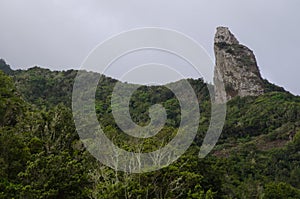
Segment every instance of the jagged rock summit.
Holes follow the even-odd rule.
[[[263,80],[260,74],[255,57],[252,51],[247,47],[243,45],[239,44],[239,42],[227,27],[218,27],[215,35],[214,42],[214,47],[216,62],[214,73],[215,99],[216,103],[225,103],[229,100],[236,96],[256,96],[260,95],[264,93],[264,87]],[[221,89],[221,81],[223,81],[225,89]]]

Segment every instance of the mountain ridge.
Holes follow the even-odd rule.
[[[1,63],[6,72],[0,72],[0,198],[101,198],[105,199],[118,198],[198,198],[202,199],[257,198],[269,199],[278,198],[300,198],[300,152],[300,98],[263,79],[264,93],[257,95],[233,96],[226,101],[227,115],[224,128],[218,143],[210,154],[203,159],[199,159],[198,155],[204,137],[210,124],[211,102],[207,87],[212,86],[199,79],[188,79],[199,100],[200,118],[198,132],[190,148],[176,161],[161,170],[148,173],[134,174],[117,171],[101,164],[86,150],[76,131],[71,108],[71,97],[74,80],[77,74],[77,70],[57,71],[35,67],[25,70],[9,70],[10,66]],[[150,138],[139,140],[124,133],[117,125],[112,114],[111,96],[116,80],[103,75],[95,95],[95,109],[98,120],[106,135],[116,146],[131,152],[149,152],[158,150],[165,146],[176,134],[180,123],[181,110],[178,101],[172,92],[162,86],[141,86],[132,96],[129,108],[130,116],[135,123],[144,126],[150,122],[149,109],[153,104],[161,104],[167,112],[166,125],[158,134]],[[236,41],[231,41],[229,36],[229,42],[236,46]]]

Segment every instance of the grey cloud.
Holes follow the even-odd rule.
[[[0,22],[1,26],[0,37],[0,57],[4,58],[15,68],[25,68],[36,65],[59,70],[78,67],[91,50],[98,44],[114,34],[137,27],[150,26],[169,28],[182,32],[193,38],[206,48],[211,57],[213,57],[213,38],[216,26],[223,25],[229,27],[239,40],[253,50],[257,58],[263,76],[273,82],[296,94],[300,94],[300,86],[298,86],[298,77],[300,61],[300,30],[299,26],[300,16],[298,10],[300,6],[300,0],[268,0],[264,1],[258,0],[245,1],[233,0],[222,1],[218,0],[204,1],[192,0],[188,1],[170,0],[160,1],[156,0],[150,1],[131,0],[125,1],[109,1],[89,0],[85,1],[73,0],[60,1],[56,0],[49,1],[31,0],[24,1],[18,0],[0,0]]]

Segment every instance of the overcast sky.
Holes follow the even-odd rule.
[[[141,27],[160,27],[173,29],[182,32],[198,41],[208,52],[213,59],[213,39],[216,26],[228,26],[240,42],[252,49],[256,56],[263,77],[281,86],[295,94],[300,94],[299,78],[300,68],[300,0],[250,0],[246,1],[236,0],[211,0],[207,1],[193,0],[186,1],[180,0],[129,0],[125,1],[119,0],[104,1],[100,0],[18,0],[0,0],[0,22],[1,26],[0,37],[0,57],[7,61],[13,69],[28,68],[36,65],[56,70],[60,70],[73,68],[77,69],[92,49],[109,37],[120,32]]]

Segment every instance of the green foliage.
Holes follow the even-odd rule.
[[[6,74],[10,75],[13,74],[13,71],[10,67],[5,61],[6,60],[0,59],[0,71],[2,71]]]
[[[52,72],[50,70],[37,67],[35,67],[26,71],[20,70],[15,70],[13,77],[15,81],[16,86],[18,90],[22,95],[25,100],[39,107],[51,107],[57,105],[61,103],[69,107],[71,106],[71,95],[73,84],[73,82],[77,72],[73,70],[66,71],[60,72],[56,71]]]
[[[43,69],[36,67],[25,71],[19,70],[13,72],[11,78],[0,71],[0,198],[188,198],[299,198],[300,158],[300,98],[292,95],[271,84],[266,83],[267,93],[258,97],[233,98],[227,105],[227,113],[226,124],[220,140],[213,153],[203,159],[198,158],[199,147],[208,127],[211,107],[207,85],[202,79],[194,80],[188,80],[195,91],[200,103],[201,115],[198,132],[193,144],[185,154],[169,166],[160,170],[148,173],[136,174],[115,171],[97,162],[85,149],[76,132],[70,107],[71,103],[71,93],[76,71],[72,70],[60,72]],[[149,123],[149,108],[153,105],[159,103],[163,105],[168,115],[166,125],[157,135],[150,138],[140,140],[129,136],[122,132],[115,123],[111,111],[111,95],[113,88],[117,81],[109,77],[101,76],[101,81],[97,90],[95,107],[99,122],[109,138],[121,148],[131,151],[141,150],[147,152],[156,150],[168,143],[175,135],[180,122],[181,113],[179,103],[171,91],[161,86],[146,87],[142,86],[133,95],[130,102],[130,113],[134,122],[143,126]],[[223,48],[227,48],[223,44],[219,44]]]
[[[296,189],[290,185],[286,183],[282,182],[278,183],[273,182],[266,184],[265,190],[263,196],[263,198],[268,199],[289,199],[300,198],[300,190],[298,189]]]
[[[269,81],[265,79],[263,80],[264,86],[265,93],[266,92],[277,92],[275,91],[280,92],[288,92],[282,87],[280,87],[274,84],[269,82]]]
[[[61,154],[53,155],[55,154],[47,155],[41,153],[34,156],[32,161],[27,162],[26,169],[24,172],[19,173],[19,177],[22,179],[24,188],[21,189],[20,196],[27,198],[86,198],[87,190],[82,189],[82,185],[86,186],[89,184],[86,171],[84,167],[78,160],[74,159],[66,152],[62,152]]]
[[[17,118],[22,114],[24,106],[25,103],[18,97],[12,80],[11,78],[7,76],[1,71],[0,72],[0,127],[3,126],[7,126],[5,125],[11,126],[15,125],[17,122]]]
[[[270,132],[276,129],[285,124],[290,122],[294,123],[300,119],[300,104],[299,97],[296,97],[288,93],[278,92],[274,92],[256,97],[247,97],[243,98],[237,97],[226,104],[228,108],[227,115],[226,124],[224,128],[224,132],[222,136],[225,138],[231,136],[237,137],[246,136],[254,136]]]

